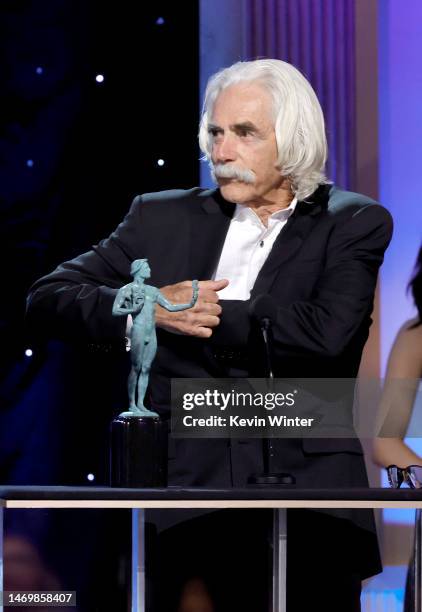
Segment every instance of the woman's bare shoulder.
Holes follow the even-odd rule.
[[[392,351],[395,355],[395,357],[408,362],[413,361],[416,369],[419,367],[419,371],[422,372],[422,324],[418,324],[418,319],[410,319],[404,323],[397,334]]]
[[[419,339],[422,339],[422,323],[420,323],[418,318],[414,318],[406,321],[401,327],[397,335],[397,339],[399,339],[404,343],[409,343],[413,344],[413,342]]]

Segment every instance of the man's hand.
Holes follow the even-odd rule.
[[[212,334],[213,328],[217,326],[220,321],[219,317],[222,311],[218,303],[219,299],[217,291],[221,290],[229,284],[229,281],[225,279],[215,281],[209,280],[199,282],[199,290],[198,299],[194,307],[180,312],[170,312],[158,305],[156,307],[156,326],[173,333],[194,336],[202,338],[209,338]],[[189,303],[192,297],[192,281],[184,281],[173,285],[166,286],[160,289],[161,293],[172,303]]]

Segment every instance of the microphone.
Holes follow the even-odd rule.
[[[248,484],[256,486],[283,485],[294,485],[296,481],[295,477],[288,473],[270,473],[269,468],[269,464],[270,458],[273,454],[273,448],[270,438],[263,438],[262,442],[263,458],[263,465],[264,469],[262,474],[251,474],[248,479]],[[272,361],[272,320],[268,316],[260,318],[260,326],[265,346],[267,373],[270,380],[270,391],[273,392],[274,388],[274,377]]]
[[[272,366],[271,339],[271,334],[272,322],[269,317],[262,317],[260,324],[261,330],[265,346],[267,367],[267,374],[271,381],[274,377]],[[273,387],[273,384],[271,384],[271,391]]]

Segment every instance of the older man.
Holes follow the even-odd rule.
[[[325,179],[326,141],[322,111],[310,84],[293,66],[278,60],[242,61],[212,76],[207,87],[199,135],[200,144],[219,186],[214,190],[165,191],[136,197],[126,218],[111,236],[80,257],[65,263],[33,285],[29,300],[29,319],[47,331],[106,348],[122,345],[131,322],[112,317],[112,305],[118,289],[130,280],[130,264],[136,258],[148,258],[152,272],[151,281],[172,302],[190,301],[192,277],[201,279],[198,303],[190,310],[172,314],[157,306],[158,350],[150,378],[150,401],[153,408],[167,418],[170,410],[169,380],[173,377],[199,377],[265,375],[260,325],[263,318],[272,320],[275,375],[286,377],[356,377],[368,332],[378,269],[391,236],[392,221],[387,211],[367,197],[339,190]],[[290,524],[288,610],[359,610],[360,579],[379,571],[379,560],[371,513],[346,511],[332,516],[320,513],[291,514]],[[244,486],[250,473],[263,470],[260,440],[169,439],[169,484],[189,486]],[[342,487],[367,485],[361,446],[356,439],[308,439],[275,439],[270,449],[270,470],[293,473],[299,487]],[[299,533],[322,546],[300,551]]]

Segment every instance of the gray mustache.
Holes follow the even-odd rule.
[[[255,174],[251,170],[238,168],[232,164],[217,164],[213,166],[213,173],[216,178],[222,178],[235,179],[247,183],[255,183]]]

